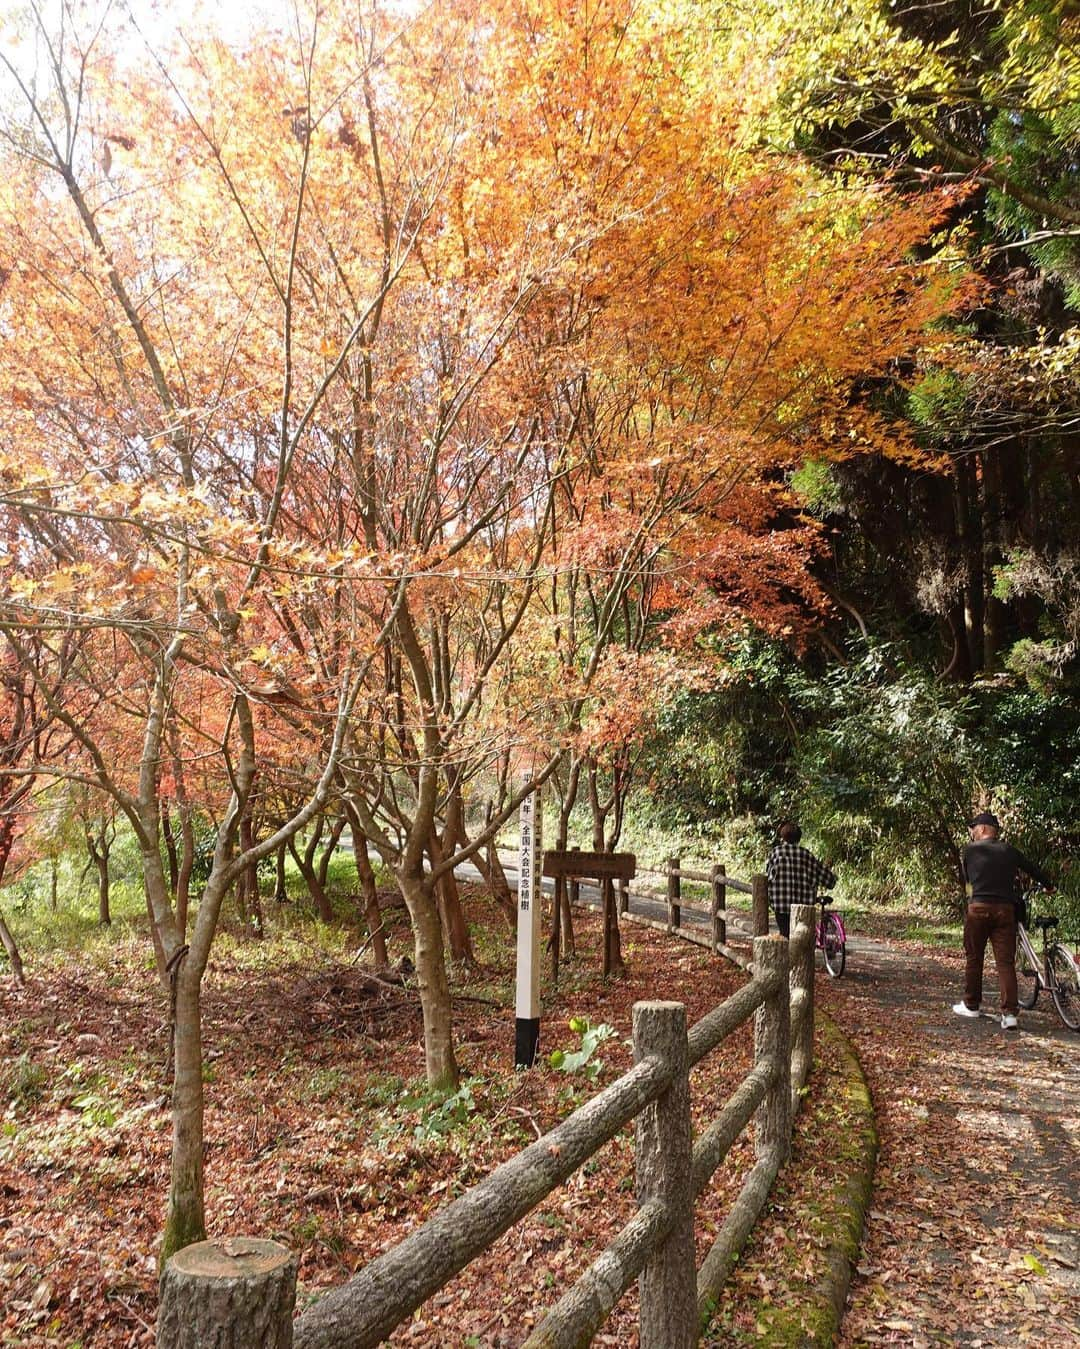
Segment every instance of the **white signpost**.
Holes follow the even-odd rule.
[[[522,799],[519,819],[520,829],[517,918],[516,1001],[515,1061],[517,1067],[533,1067],[538,1050],[540,1031],[540,997],[541,877],[542,843],[542,800],[539,788]]]

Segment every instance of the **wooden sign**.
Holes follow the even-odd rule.
[[[636,855],[631,853],[588,852],[574,849],[565,851],[548,851],[543,854],[542,875],[549,877],[561,877],[569,879],[618,880],[630,881],[636,874]]]

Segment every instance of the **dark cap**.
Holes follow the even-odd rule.
[[[995,815],[989,812],[981,812],[974,817],[970,822],[969,827],[973,828],[982,825],[993,827],[995,830],[1000,828],[999,820]]]

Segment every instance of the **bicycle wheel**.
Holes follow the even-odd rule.
[[[831,978],[838,978],[843,974],[846,962],[846,945],[843,935],[843,930],[836,915],[827,912],[822,919],[822,945],[825,967]]]
[[[1080,1030],[1080,972],[1074,959],[1061,943],[1054,943],[1048,954],[1048,963],[1051,975],[1050,989],[1056,1010],[1065,1025],[1075,1031]]]
[[[1018,933],[1015,963],[1019,1007],[1029,1011],[1035,1007],[1041,985],[1037,964],[1032,961]]]

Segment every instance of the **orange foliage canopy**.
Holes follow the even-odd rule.
[[[785,469],[807,454],[910,453],[886,424],[851,403],[851,386],[927,344],[930,321],[965,301],[964,286],[910,262],[948,198],[904,202],[881,189],[824,190],[811,169],[757,147],[739,81],[707,65],[682,27],[621,0],[582,6],[566,0],[461,0],[403,19],[376,13],[360,25],[340,7],[302,17],[295,36],[254,33],[241,51],[208,34],[158,61],[105,34],[64,57],[82,79],[79,108],[29,94],[25,122],[3,149],[0,318],[7,334],[0,370],[0,474],[9,545],[0,562],[4,612],[10,624],[91,625],[113,716],[142,718],[137,688],[149,663],[172,645],[172,702],[189,761],[211,766],[204,789],[224,802],[230,782],[221,753],[235,696],[252,702],[265,763],[295,764],[294,745],[324,746],[347,689],[361,689],[355,761],[382,771],[439,755],[471,759],[573,732],[606,648],[679,644],[732,615],[788,628],[819,603],[804,573],[815,535],[808,521],[779,527]]]

